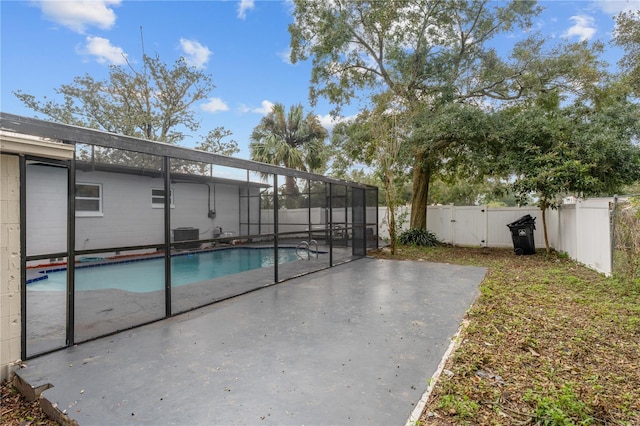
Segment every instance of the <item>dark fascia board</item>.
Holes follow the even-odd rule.
[[[147,176],[155,178],[159,178],[163,176],[162,171],[149,169],[131,167],[122,165],[112,164],[96,163],[89,161],[84,161],[76,160],[76,170],[87,172],[94,171],[112,173],[118,173],[141,176]],[[239,180],[184,173],[171,172],[171,180],[181,182],[190,182],[233,185],[234,186],[265,188],[271,187],[271,185],[263,183]]]
[[[312,173],[257,162],[249,160],[240,159],[159,142],[110,133],[99,130],[80,127],[0,112],[0,128],[6,131],[39,137],[55,139],[71,144],[81,143],[97,145],[103,147],[121,149],[142,153],[215,164],[223,166],[249,170],[261,173],[273,174],[320,181],[364,189],[375,188],[368,185],[327,177]]]

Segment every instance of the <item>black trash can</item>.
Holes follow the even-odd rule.
[[[511,232],[515,255],[529,255],[536,254],[534,237],[535,223],[536,218],[529,215],[526,215],[511,223],[507,224]]]

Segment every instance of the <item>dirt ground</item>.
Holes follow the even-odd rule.
[[[45,414],[40,408],[37,401],[30,402],[23,396],[8,382],[4,381],[1,385],[0,404],[0,424],[4,426],[14,426],[57,425],[57,423],[47,418]]]

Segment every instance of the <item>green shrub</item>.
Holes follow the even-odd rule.
[[[432,247],[440,244],[435,234],[425,229],[412,228],[401,233],[398,237],[398,242],[404,245],[425,246]]]

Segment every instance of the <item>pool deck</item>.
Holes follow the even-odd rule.
[[[268,425],[305,424],[358,425],[362,424],[403,425],[422,397],[461,323],[466,311],[478,295],[478,286],[487,271],[483,268],[423,262],[378,260],[366,258],[274,285],[144,326],[88,342],[27,361],[16,375],[29,388],[47,389],[41,394],[45,405],[49,404],[65,414],[64,422],[83,425],[166,424],[252,424]]]
[[[74,336],[75,342],[79,343],[161,319],[166,316],[165,290],[139,293],[115,288],[106,289],[79,291],[75,292],[75,322]],[[177,314],[274,284],[274,266],[266,266],[191,284],[172,288],[172,314]],[[65,346],[66,334],[66,293],[62,291],[49,291],[36,290],[27,292],[27,353],[29,357],[51,351]],[[329,267],[329,256],[325,253],[317,257],[279,264],[279,280],[286,280]],[[358,258],[351,255],[351,249],[333,248],[334,263],[351,261]],[[106,259],[99,262],[93,262],[90,266],[119,264],[122,259],[112,260]],[[143,261],[157,256],[134,256],[133,261]],[[265,246],[255,245],[249,248],[262,248]],[[226,247],[222,249],[235,249],[235,247]],[[45,270],[50,268],[41,268],[37,270]]]

